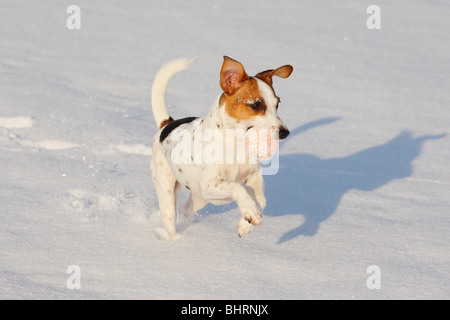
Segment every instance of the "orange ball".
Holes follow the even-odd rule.
[[[270,159],[276,152],[279,146],[278,133],[274,130],[260,129],[253,127],[247,131],[246,136],[246,144],[248,148],[249,154],[251,157],[259,159],[266,160]]]

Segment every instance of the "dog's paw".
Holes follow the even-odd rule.
[[[178,240],[180,238],[180,234],[178,233],[173,234],[175,235],[170,235],[169,238],[169,240],[174,242]]]
[[[252,201],[248,203],[248,204],[241,208],[241,212],[244,219],[249,223],[253,225],[256,225],[261,226],[262,222],[262,215],[260,210],[257,205],[254,201]]]
[[[163,240],[173,241],[174,242],[180,238],[180,234],[179,233],[169,234],[165,229],[161,228],[156,228],[155,231],[156,237]]]
[[[252,231],[254,227],[254,224],[249,223],[243,216],[238,222],[237,226],[238,232],[238,236],[241,237],[248,233]]]

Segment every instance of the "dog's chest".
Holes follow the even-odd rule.
[[[234,181],[238,183],[242,183],[246,182],[247,178],[252,175],[255,174],[258,169],[258,166],[253,164],[242,164],[237,166],[236,175]]]

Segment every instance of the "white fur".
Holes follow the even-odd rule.
[[[181,58],[171,61],[165,65],[160,69],[156,75],[152,88],[152,109],[154,117],[159,127],[162,121],[169,119],[169,116],[165,102],[165,93],[169,82],[172,77],[176,74],[188,68],[194,59]]]

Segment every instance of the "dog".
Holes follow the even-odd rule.
[[[192,61],[188,59],[180,59],[169,62],[158,71],[152,87],[152,111],[159,129],[153,139],[153,153],[151,161],[151,172],[158,200],[160,215],[169,239],[175,242],[179,237],[176,228],[176,217],[177,195],[182,185],[190,191],[190,196],[184,206],[183,210],[186,217],[192,217],[208,203],[220,205],[235,201],[240,209],[242,215],[237,224],[239,238],[253,230],[254,226],[262,224],[262,213],[266,205],[263,180],[260,161],[249,161],[248,147],[244,153],[237,151],[237,140],[242,141],[248,131],[254,128],[270,130],[281,141],[289,135],[289,131],[277,114],[280,98],[276,96],[273,86],[272,77],[288,78],[294,69],[290,64],[261,72],[252,77],[248,76],[242,64],[234,59],[225,56],[220,72],[220,86],[222,91],[215,100],[208,114],[204,118],[192,117],[175,120],[169,115],[165,102],[165,94],[169,81],[175,74],[188,68]],[[207,149],[214,158],[224,161],[207,161],[206,157],[198,159],[198,155],[204,155]],[[229,130],[239,130],[245,134],[240,137],[225,135]],[[209,132],[214,132],[214,138],[205,138]],[[235,161],[239,157],[245,161]]]

